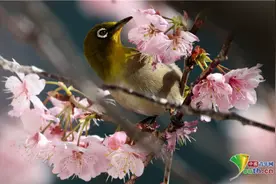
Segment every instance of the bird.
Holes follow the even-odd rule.
[[[125,88],[147,95],[153,95],[159,98],[164,98],[168,100],[168,102],[180,105],[183,103],[184,99],[180,92],[180,83],[182,75],[181,69],[175,64],[168,64],[159,63],[154,71],[152,66],[153,58],[142,53],[133,47],[127,47],[122,44],[121,37],[122,28],[134,17],[130,16],[117,22],[106,22],[97,24],[89,30],[84,40],[84,54],[88,63],[105,84],[119,86]],[[117,90],[110,90],[110,93],[116,102],[126,109],[148,117],[156,117],[162,114],[166,111],[166,108],[155,103],[127,93]]]

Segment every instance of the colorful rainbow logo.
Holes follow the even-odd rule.
[[[240,154],[233,155],[230,159],[229,161],[235,164],[237,167],[239,171],[239,173],[235,176],[231,178],[230,177],[230,181],[234,180],[235,179],[243,172],[246,167],[249,160],[249,156],[250,157],[248,154],[244,154],[240,153]]]

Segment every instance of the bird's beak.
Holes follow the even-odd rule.
[[[125,18],[116,23],[111,29],[111,31],[110,29],[111,34],[115,34],[117,31],[122,30],[120,29],[134,17],[131,16],[126,18]]]

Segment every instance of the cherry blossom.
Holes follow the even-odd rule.
[[[18,77],[14,76],[7,77],[5,82],[6,92],[12,93],[13,95],[12,97],[13,99],[11,103],[13,109],[8,113],[12,116],[20,117],[25,110],[30,108],[30,103],[31,101],[34,106],[42,107],[43,105],[39,98],[37,97],[45,87],[45,81],[44,79],[40,79],[38,75],[36,74],[31,74],[25,75],[22,73],[17,73]],[[14,63],[16,63],[15,60]]]
[[[180,128],[173,132],[166,132],[167,144],[167,150],[174,151],[176,146],[176,144],[177,142],[183,144],[181,143],[186,143],[187,138],[191,143],[191,137],[189,135],[196,132],[197,131],[197,127],[198,121],[193,121],[191,122],[184,122],[184,126]]]
[[[53,107],[48,110],[52,113],[51,114],[55,115],[55,116],[59,114],[68,107],[72,106],[70,105],[72,104],[68,101],[63,101],[56,99],[58,98],[51,97],[49,98],[51,102],[53,105]]]
[[[61,114],[60,113],[68,114],[70,117],[71,121],[77,120],[78,119],[82,119],[86,118],[87,114],[91,114],[91,112],[74,106],[70,101],[62,101],[56,98],[52,97],[50,97],[50,100],[53,105],[53,107],[49,109],[50,113],[56,116]],[[90,105],[87,99],[85,98],[84,98],[80,100],[80,98],[76,97],[76,101],[81,105],[86,108],[89,108],[89,110],[93,111],[98,114],[100,114],[103,112],[103,108],[100,105],[96,104]],[[99,125],[98,121],[102,121],[101,120],[96,118],[92,118],[93,121],[98,127]],[[108,104],[113,104],[114,106],[114,102],[110,99],[104,99]],[[107,94],[103,94],[105,95],[109,94],[105,92]],[[72,111],[69,109],[73,109]],[[66,110],[67,108],[67,112]]]
[[[143,51],[144,51],[145,48],[148,42],[153,38],[158,35],[165,37],[164,33],[158,30],[154,27],[150,25],[142,25],[138,27],[136,27],[132,29],[128,32],[128,36],[129,42],[130,42],[136,45],[138,50]]]
[[[20,118],[24,126],[25,132],[26,130],[29,134],[33,134],[37,132],[41,131],[48,125],[50,121],[57,122],[59,122],[59,119],[54,116],[47,110],[36,107],[34,108],[25,110],[24,114],[22,114]]]
[[[259,68],[263,65],[258,64],[254,67],[250,68],[244,68],[233,70],[232,70],[224,75],[225,79],[226,82],[229,83],[233,90],[230,96],[230,98],[232,105],[238,109],[243,110],[244,110],[248,109],[249,105],[255,104],[257,101],[257,97],[256,93],[255,88],[258,87],[259,83],[264,81],[263,77],[260,73],[262,72]]]
[[[158,35],[162,37],[166,37],[166,35],[164,35],[163,31],[167,30],[168,28],[169,23],[163,18],[159,15],[157,15],[154,9],[141,10],[137,9],[138,10],[134,10],[133,18],[137,25],[138,26],[134,28],[129,31],[128,36],[129,41],[134,44],[137,45],[137,49],[141,51],[145,51],[145,47],[146,47],[148,42],[153,38]]]
[[[90,105],[87,99],[88,98],[84,98],[80,100],[77,98],[78,103],[84,107],[89,109],[90,110],[99,113],[97,114],[101,114],[102,111],[103,113],[102,107],[97,104],[94,104]],[[74,107],[73,111],[73,115],[72,118],[75,119],[81,119],[86,118],[87,114],[91,114],[91,112],[80,108]],[[100,120],[102,119],[92,118],[92,120],[95,124],[95,125],[99,126],[99,125],[98,121],[102,121]],[[113,104],[113,103],[112,99],[103,99],[109,104]]]
[[[126,174],[130,175],[130,172],[134,174],[139,177],[140,176],[141,176],[144,170],[144,166],[143,161],[139,154],[136,153],[136,150],[132,149],[130,145],[125,145],[121,148],[116,150],[114,150],[109,154],[107,158],[110,160],[111,167],[107,171],[109,175],[113,178],[117,178],[122,179],[124,178]]]
[[[144,44],[141,50],[141,52],[148,54],[152,56],[156,56],[153,58],[156,58],[156,61],[158,61],[162,62],[161,57],[162,55],[163,57],[164,52],[166,52],[171,42],[171,41],[168,36],[163,33],[160,33],[156,34],[149,40],[145,43]],[[139,49],[139,44],[138,47]]]
[[[54,179],[53,175],[51,173],[45,164],[42,164],[40,160],[34,160],[30,161],[27,156],[24,147],[25,141],[28,136],[23,129],[23,126],[19,119],[12,118],[4,114],[0,114],[0,159],[1,157],[0,166],[0,183],[7,184],[27,184],[34,183],[39,184],[52,183]]]
[[[61,141],[63,137],[65,132],[62,128],[62,125],[58,124],[60,123],[53,124],[52,122],[52,124],[48,126],[48,128],[44,131],[43,135],[50,141],[53,143],[57,143]],[[68,140],[72,140],[71,136],[70,138],[66,139]]]
[[[169,24],[166,20],[156,13],[155,9],[138,10],[140,9],[136,10],[133,16],[134,20],[138,26],[130,30],[128,34],[129,41],[134,44],[137,45],[137,49],[143,53],[148,54],[153,57],[153,66],[156,67],[156,64],[159,63],[170,64],[178,60],[182,57],[190,56],[193,48],[192,42],[199,41],[198,37],[191,33],[187,31],[183,31],[178,28],[174,34],[167,35],[163,32],[165,31],[167,32]]]
[[[43,134],[39,133],[35,133],[35,134],[29,137],[26,141],[25,145],[26,155],[30,157],[31,159],[38,158],[42,159],[43,160],[48,160],[51,155],[52,157],[52,155],[54,151],[54,145],[51,144],[51,143]]]
[[[141,176],[144,170],[144,165],[143,163],[144,155],[140,153],[140,151],[134,147],[130,146],[131,145],[126,144],[127,138],[125,132],[116,132],[111,136],[106,138],[104,142],[105,145],[109,148],[108,155],[107,157],[110,162],[110,166],[107,172],[113,178],[125,179],[126,174],[134,173],[137,177]]]
[[[206,109],[210,109],[214,108],[216,111],[217,107],[219,111],[228,111],[228,109],[232,107],[229,97],[232,93],[232,89],[230,85],[227,83],[225,83],[225,79],[223,75],[219,73],[215,73],[213,74],[209,74],[206,79],[202,81],[198,84],[194,86],[192,90],[193,94],[191,105],[193,108]]]
[[[92,138],[88,138],[86,141],[82,139],[82,146],[78,146],[74,143],[67,142],[56,147],[54,155],[50,158],[50,164],[53,164],[53,168],[52,172],[57,175],[63,180],[68,178],[71,176],[75,175],[84,180],[88,181],[92,178],[94,178],[107,170],[108,164],[107,160],[105,156],[107,151],[105,147],[101,144],[100,144],[98,139]]]
[[[116,132],[105,140],[107,140],[107,146],[112,149],[115,150],[119,148],[121,146],[125,144],[127,137],[126,133],[121,131],[120,132]]]
[[[196,120],[194,121],[188,122],[184,122],[184,126],[183,127],[176,130],[176,132],[178,140],[181,140],[181,142],[185,142],[186,138],[187,139],[190,141],[191,141],[189,135],[196,132],[197,130],[198,121]]]
[[[199,41],[197,37],[191,33],[187,31],[180,31],[179,35],[171,36],[169,36],[170,40],[169,44],[167,47],[167,49],[161,57],[162,58],[162,62],[166,64],[170,64],[178,60],[182,57],[186,57],[190,56],[192,51],[193,47],[192,43],[195,41]]]
[[[193,42],[198,41],[200,40],[193,34],[187,31],[182,31],[178,28],[176,32],[174,35],[168,35],[161,36],[163,35],[159,35],[153,38],[147,43],[147,47],[146,47],[141,51],[154,55],[159,55],[161,59],[161,62],[165,64],[170,64],[178,60],[182,57],[187,57],[191,55],[193,47]]]

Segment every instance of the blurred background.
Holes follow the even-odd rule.
[[[266,82],[262,83],[258,90],[259,103],[242,114],[249,118],[254,119],[266,124],[275,125],[275,41],[275,1],[220,2],[196,1],[189,2],[183,1],[131,1],[103,0],[101,1],[55,1],[41,2],[37,1],[7,2],[0,2],[0,55],[9,60],[13,58],[21,64],[34,65],[52,73],[57,73],[70,78],[79,77],[88,79],[96,76],[88,66],[82,53],[83,41],[87,33],[95,24],[107,21],[117,21],[129,15],[133,8],[154,8],[167,17],[171,17],[175,15],[183,15],[183,9],[187,12],[192,21],[199,12],[204,12],[208,18],[197,34],[200,40],[199,45],[210,53],[212,59],[216,57],[228,32],[234,31],[234,40],[229,53],[229,60],[225,61],[224,65],[230,68],[251,67],[259,63],[263,64],[262,70]],[[275,161],[275,134],[252,127],[243,126],[237,122],[230,121],[224,122],[215,121],[208,123],[201,123],[197,133],[193,136],[196,140],[183,147],[178,151],[173,163],[174,171],[171,176],[171,184],[195,183],[198,178],[190,178],[197,176],[202,179],[197,183],[215,183],[224,184],[229,183],[229,179],[237,174],[237,169],[229,160],[232,155],[240,153],[248,153],[253,160]],[[4,146],[7,131],[15,136],[19,125],[6,115],[9,108],[8,94],[1,92],[0,105],[1,144],[0,183],[11,184],[82,184],[86,182],[76,178],[62,181],[52,174],[50,168],[40,163],[30,164],[23,160],[16,154],[9,154],[13,151]],[[157,160],[146,168],[142,177],[138,179],[136,183],[161,183],[163,176],[163,164],[161,160]],[[273,175],[243,175],[230,183],[248,184],[269,184],[275,183],[275,174]],[[102,135],[112,133],[114,126],[104,123],[93,132]],[[106,181],[107,175],[102,175],[88,183],[111,183],[110,179]],[[123,31],[122,41],[127,45],[127,31],[134,25],[130,24]],[[199,70],[195,69],[190,76],[190,81],[194,80],[199,74]],[[168,117],[159,117],[158,122],[164,124],[168,123]],[[12,74],[0,69],[0,76],[9,76]],[[123,181],[113,180],[112,183],[123,183]],[[0,83],[0,87],[4,90],[4,83]],[[183,68],[183,63],[178,61],[179,66]],[[186,173],[195,173],[190,175]]]

